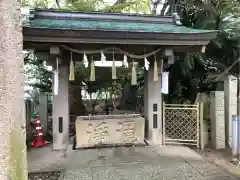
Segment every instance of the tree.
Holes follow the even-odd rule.
[[[229,28],[229,21],[232,21],[234,16],[239,16],[239,11],[240,3],[236,1],[232,0],[225,0],[205,1],[201,1],[189,0],[182,4],[183,7],[181,12],[183,25],[192,27],[197,28],[204,29],[219,30],[219,33],[217,39],[213,40],[208,46],[206,50],[206,58],[210,58],[218,63],[219,63],[219,67],[228,67],[232,60],[237,58],[235,53],[237,42],[235,37],[234,39],[232,35],[229,31],[229,29],[233,30],[233,28]],[[235,27],[234,31],[237,29]],[[229,55],[231,59],[230,61]]]
[[[51,1],[47,0],[20,0],[21,2],[21,6],[23,7],[27,7],[25,6],[36,8],[34,7],[41,8],[49,8],[50,4]]]
[[[24,96],[24,65],[22,53],[23,46],[22,33],[22,28],[19,2],[14,0],[0,0],[0,28],[1,32],[0,37],[0,86],[0,131],[1,135],[0,140],[0,180],[27,180],[26,146],[25,141],[25,126],[24,128],[25,121]]]
[[[51,71],[48,70],[46,65],[44,64],[44,60],[41,59],[35,56],[35,53],[32,51],[26,51],[28,52],[24,53],[25,72],[25,84],[32,87],[38,91],[43,92],[51,93],[52,91],[52,75]]]
[[[178,10],[181,16],[183,25],[194,28],[205,29],[219,30],[218,38],[210,42],[206,49],[206,53],[190,53],[179,55],[180,61],[171,66],[170,70],[171,72],[170,88],[172,89],[168,98],[169,102],[171,98],[172,100],[180,102],[187,100],[194,102],[198,92],[209,92],[215,88],[214,82],[217,78],[219,74],[226,70],[238,57],[238,42],[237,38],[233,38],[233,30],[236,31],[233,27],[229,28],[229,21],[232,21],[232,17],[239,17],[238,13],[239,11],[239,3],[235,1],[230,0],[204,1],[187,0],[179,2],[178,6]],[[236,68],[232,68],[228,73],[236,74]],[[179,71],[179,66],[181,67],[181,71]],[[230,34],[229,29],[232,30]]]
[[[150,6],[147,0],[117,0],[114,4],[114,2],[108,5],[104,0],[67,0],[63,6],[62,8],[58,0],[56,0],[57,5],[58,3],[59,8],[74,10],[81,11],[92,11],[111,12],[125,12],[129,13],[130,12],[134,12],[149,13],[150,7]]]

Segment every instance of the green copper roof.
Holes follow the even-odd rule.
[[[114,31],[139,32],[143,32],[164,33],[204,33],[211,32],[213,31],[195,29],[189,28],[183,26],[179,26],[172,24],[158,24],[154,23],[132,22],[119,22],[115,21],[99,20],[98,21],[92,20],[72,20],[52,19],[35,19],[30,21],[29,27],[34,28],[39,28],[58,29],[62,29],[83,30],[93,30]]]
[[[160,33],[184,33],[182,34],[210,33],[214,32],[214,31],[189,28],[182,26],[178,18],[178,23],[176,20],[176,16],[170,17],[153,16],[145,15],[136,15],[122,14],[106,13],[88,12],[90,13],[82,12],[60,11],[56,10],[42,9],[34,9],[29,12],[28,20],[24,23],[24,27],[36,28],[55,29],[80,30],[94,30],[109,31],[132,32],[137,32]]]

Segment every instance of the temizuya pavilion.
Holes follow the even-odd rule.
[[[178,19],[173,17],[150,16],[138,15],[87,12],[76,12],[41,9],[35,9],[30,11],[29,19],[24,24],[23,32],[25,49],[33,49],[57,70],[59,79],[54,78],[54,90],[58,82],[58,90],[53,96],[53,149],[56,150],[66,149],[69,139],[69,100],[68,96],[69,74],[70,64],[83,60],[91,66],[91,60],[101,60],[103,55],[108,60],[112,61],[114,56],[115,61],[123,61],[126,63],[138,62],[140,66],[145,66],[146,70],[144,101],[144,115],[147,120],[146,126],[148,134],[145,134],[149,141],[156,144],[162,144],[162,114],[161,73],[168,65],[179,59],[176,57],[180,53],[196,51],[201,52],[211,39],[215,39],[217,31],[193,29],[182,26]],[[94,74],[92,71],[91,77],[94,81]]]

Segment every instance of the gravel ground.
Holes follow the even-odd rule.
[[[28,180],[59,180],[60,174],[60,172],[44,172],[42,173],[29,173],[28,176]]]
[[[232,162],[231,150],[229,149],[214,150],[214,149],[205,148],[205,149],[203,152],[198,149],[195,149],[196,152],[202,155],[205,159],[219,167],[227,171],[231,174],[239,178],[240,176],[240,170],[237,166],[237,165]]]

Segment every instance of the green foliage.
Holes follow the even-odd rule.
[[[183,6],[182,13],[183,21],[184,25],[191,26],[198,28],[205,29],[210,29],[219,30],[221,29],[221,25],[224,21],[224,19],[234,13],[236,5],[236,1],[230,0],[217,0],[209,1],[189,0],[184,0],[186,1],[182,1],[181,6]]]
[[[44,60],[37,58],[32,51],[28,51],[28,52],[24,54],[25,72],[26,85],[28,85],[40,91],[45,92],[52,92],[52,73],[46,69],[46,67],[44,64]]]
[[[117,1],[113,4],[109,3],[108,5],[104,0],[68,0],[64,3],[66,4],[60,9],[66,9],[80,11],[91,11],[110,12],[128,12],[126,13],[132,12],[136,12],[149,13],[150,7],[150,6],[147,0],[123,0]],[[56,3],[59,4],[59,2],[60,1],[56,0]]]
[[[206,53],[188,53],[178,57],[180,60],[169,68],[171,73],[170,82],[170,94],[167,99],[170,102],[176,103],[188,100],[194,102],[198,92],[209,92],[215,88],[214,82],[216,78],[208,78],[211,77],[215,77],[214,74],[218,74],[222,72],[234,62],[239,56],[239,44],[237,36],[238,32],[237,27],[233,25],[236,23],[231,23],[234,18],[238,17],[239,2],[231,0],[220,0],[206,1],[188,0],[180,1],[179,11],[181,15],[183,25],[190,27],[202,29],[220,30],[217,38],[209,43],[206,49]],[[228,72],[232,74],[236,74],[236,66]],[[179,67],[181,67],[181,71],[179,71]]]
[[[93,11],[98,9],[98,7],[100,7],[104,5],[104,1],[102,0],[67,0],[66,3],[66,4],[65,8],[68,9],[80,11]]]
[[[126,0],[118,2],[111,6],[107,6],[104,11],[109,12],[115,12],[132,13],[130,12],[139,13],[143,13],[147,14],[150,13],[150,5],[148,1],[146,0]]]
[[[42,8],[48,8],[49,6],[49,0],[21,0],[21,6],[23,7],[27,6],[31,7],[35,8],[33,7]]]

